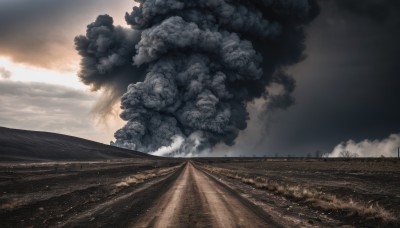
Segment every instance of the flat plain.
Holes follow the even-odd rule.
[[[73,162],[69,161],[45,162],[9,162],[0,164],[0,219],[2,227],[77,227],[81,226],[156,227],[285,227],[292,226],[315,227],[328,226],[361,227],[391,227],[399,225],[400,197],[400,188],[398,184],[400,174],[399,161],[392,159],[267,159],[221,158],[173,159],[137,158],[97,161]]]
[[[227,159],[221,158],[207,159],[196,159],[200,166],[249,200],[261,207],[278,221],[285,226],[290,226],[294,224],[302,226],[328,226],[385,227],[399,226],[400,210],[400,160],[393,158],[320,158],[316,159],[304,158],[233,158]]]
[[[162,158],[92,142],[72,137],[48,133],[22,131],[2,128],[0,138],[0,227],[183,227],[400,227],[400,160],[392,158],[317,158]]]

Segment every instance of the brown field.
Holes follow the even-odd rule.
[[[52,162],[14,162],[0,163],[0,215],[1,227],[74,227],[78,226],[105,227],[113,226],[122,227],[287,227],[299,226],[306,227],[336,226],[353,227],[399,227],[400,195],[400,161],[393,159],[317,159],[288,159],[202,158],[189,160],[177,159],[158,159],[152,158],[106,160],[89,162],[62,161]]]
[[[143,194],[149,194],[157,188],[166,184],[182,165],[182,161],[163,159],[158,160],[152,159],[127,159],[84,162],[59,161],[55,162],[41,162],[27,163],[23,162],[5,163],[0,163],[0,227],[35,227],[87,225],[121,223],[127,220],[118,220],[112,217],[103,216],[104,210],[116,209],[111,214],[124,217],[128,211],[132,209],[132,205],[141,205],[146,198]],[[139,207],[135,207],[133,211],[142,209]]]
[[[400,211],[400,160],[380,158],[374,159],[274,159],[226,159],[221,158],[217,159],[196,159],[197,164],[204,170],[219,178],[254,203],[259,205],[275,217],[279,217],[279,221],[289,225],[294,222],[301,225],[305,222],[320,226],[326,225],[339,226],[345,225],[366,227],[386,226],[391,227],[399,225]]]

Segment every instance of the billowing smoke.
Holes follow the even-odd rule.
[[[96,21],[88,26],[87,35],[76,37],[76,48],[82,57],[82,69],[80,75],[82,81],[96,89],[104,87],[111,90],[115,98],[124,92],[121,103],[121,118],[127,122],[125,126],[116,132],[114,145],[140,151],[166,155],[185,155],[208,150],[218,143],[233,144],[240,131],[246,128],[248,117],[246,103],[262,97],[269,100],[267,109],[285,108],[294,102],[291,96],[295,84],[292,77],[284,72],[286,67],[297,63],[304,58],[304,26],[318,14],[318,7],[315,0],[206,0],[202,1],[180,0],[135,0],[140,4],[124,16],[131,29],[114,26],[110,17],[106,15],[99,16]],[[268,89],[272,84],[277,85],[284,91],[278,95],[270,95]]]
[[[397,151],[400,144],[400,134],[391,134],[389,137],[381,140],[364,140],[360,142],[356,142],[352,140],[346,141],[348,142],[343,142],[336,146],[332,152],[327,156],[332,157],[341,157],[345,156],[362,157],[378,157],[382,156],[387,157],[392,157],[397,156]]]
[[[126,91],[127,86],[132,83],[144,80],[145,71],[145,67],[136,67],[132,65],[132,56],[136,55],[135,46],[139,41],[141,36],[141,31],[137,30],[129,29],[113,25],[113,19],[107,15],[101,15],[92,23],[87,26],[86,36],[79,36],[75,38],[75,47],[81,56],[81,69],[78,75],[82,82],[90,86],[95,91],[103,89],[105,94],[93,110],[101,115],[105,115],[111,111],[114,104],[119,101],[121,97]]]

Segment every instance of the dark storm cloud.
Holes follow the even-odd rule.
[[[309,153],[313,154],[317,149],[328,153],[337,145],[350,139],[357,141],[383,139],[389,135],[400,132],[400,107],[399,103],[400,93],[400,66],[398,62],[400,58],[400,35],[399,24],[400,12],[399,1],[367,1],[345,0],[341,1],[321,1],[321,14],[312,24],[307,31],[308,36],[306,53],[308,57],[305,61],[290,70],[298,83],[294,95],[297,104],[283,112],[279,112],[273,117],[274,121],[267,134],[259,140],[254,149],[261,154],[265,153],[273,155],[277,152],[281,155],[305,155]]]
[[[72,41],[75,34],[82,31],[82,26],[94,18],[100,13],[114,13],[121,9],[132,5],[131,2],[124,0],[109,1],[105,0],[71,0],[67,1],[51,0],[14,0],[6,1],[2,0],[0,3],[0,55],[11,57],[14,61],[26,63],[32,65],[60,70],[70,70],[72,62],[76,59]]]
[[[400,2],[396,0],[365,0],[361,2],[356,0],[324,0],[328,2],[331,1],[332,4],[336,4],[340,9],[345,10],[357,15],[362,16],[368,17],[379,22],[384,22],[389,19],[393,19],[393,17],[399,17],[397,10],[400,8]]]
[[[28,83],[0,80],[0,126],[25,129],[47,131],[69,134],[86,138],[91,138],[99,135],[92,126],[90,121],[87,117],[91,107],[95,101],[96,97],[74,89],[41,83]]]
[[[140,39],[127,39],[125,34],[129,33],[128,29],[122,30],[112,25],[112,19],[106,15],[100,16],[93,24],[89,25],[87,35],[76,38],[76,48],[82,56],[82,67],[80,76],[84,81],[89,78],[91,84],[102,83],[99,87],[105,87],[111,83],[120,83],[124,77],[131,81],[127,91],[122,97],[121,109],[121,118],[128,122],[124,127],[115,133],[116,140],[115,145],[148,152],[170,145],[174,139],[186,138],[181,152],[187,154],[186,148],[195,148],[200,151],[221,142],[232,146],[240,131],[246,128],[248,117],[245,104],[259,97],[274,98],[269,104],[272,108],[285,108],[293,102],[290,95],[294,88],[293,78],[283,72],[285,67],[295,64],[304,59],[303,53],[305,36],[303,27],[317,15],[318,8],[314,0],[234,1],[215,0],[201,1],[162,1],[148,0],[140,2],[140,6],[134,7],[132,12],[126,14],[125,18],[132,28],[131,33],[140,35]],[[271,97],[266,87],[272,83],[281,85],[282,93],[278,96]],[[120,78],[114,76],[115,66],[131,68]],[[102,71],[104,60],[107,64],[116,56],[117,61],[112,61],[108,72]],[[127,51],[120,52],[121,48],[135,46]],[[145,73],[133,67],[147,68]],[[107,81],[103,83],[105,77]]]

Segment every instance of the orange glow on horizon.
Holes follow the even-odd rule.
[[[25,64],[13,62],[10,58],[4,56],[0,56],[0,67],[4,67],[6,69],[11,72],[11,76],[9,80],[15,81],[28,82],[38,82],[50,84],[60,85],[77,89],[86,90],[90,89],[87,86],[80,82],[77,76],[78,66],[75,66],[75,71],[66,72],[32,66]]]

